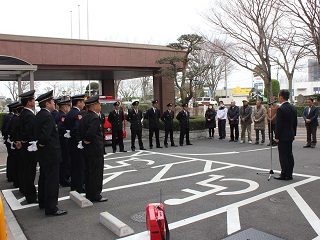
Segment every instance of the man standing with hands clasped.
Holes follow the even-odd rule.
[[[296,134],[297,124],[297,111],[295,107],[288,102],[290,94],[288,90],[284,89],[279,92],[278,100],[281,104],[277,111],[277,115],[275,137],[275,141],[278,145],[279,159],[281,167],[281,173],[279,177],[275,177],[275,179],[280,180],[292,180],[292,176],[294,164],[294,159],[292,151],[292,143]]]
[[[313,99],[309,98],[308,97],[307,102],[308,106],[304,109],[303,116],[304,121],[305,119],[305,124],[307,132],[307,144],[303,147],[306,148],[315,148],[317,142],[316,135],[318,125],[318,116],[319,112],[318,107],[314,106],[313,101]],[[312,139],[311,141],[311,137],[312,135]]]

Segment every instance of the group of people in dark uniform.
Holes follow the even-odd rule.
[[[45,214],[56,216],[67,214],[67,210],[62,210],[57,207],[58,203],[59,185],[70,188],[80,193],[86,193],[86,197],[93,202],[104,202],[109,200],[101,196],[102,187],[104,154],[103,129],[100,112],[101,108],[98,95],[84,101],[84,94],[73,96],[69,100],[53,99],[53,90],[41,95],[35,100],[35,91],[31,90],[20,95],[21,103],[17,102],[8,105],[10,113],[5,118],[2,128],[2,134],[8,151],[7,166],[7,179],[15,185],[25,197],[28,204],[39,204],[39,208],[45,210]],[[37,192],[35,185],[37,163],[39,163],[40,169]],[[37,101],[41,110],[35,115],[35,101]],[[85,105],[88,111],[82,111]]]

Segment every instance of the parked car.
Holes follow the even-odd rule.
[[[196,103],[201,106],[202,105],[207,105],[212,104],[210,105],[216,106],[218,105],[217,101],[212,98],[208,97],[199,97],[197,98],[196,99]]]

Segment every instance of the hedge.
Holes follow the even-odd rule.
[[[7,113],[0,113],[0,131],[2,129],[2,125],[5,117],[6,117]]]
[[[201,116],[190,116],[190,130],[201,130],[205,129],[205,117]],[[180,125],[177,119],[174,119],[174,131],[179,131],[180,129]],[[148,119],[144,119],[143,123],[143,127],[145,128],[149,128],[148,127],[149,122]],[[161,119],[160,122],[160,130],[164,130],[164,123]]]

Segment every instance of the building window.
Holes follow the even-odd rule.
[[[320,92],[320,87],[315,87],[312,89],[314,89],[313,93],[314,91],[314,94],[319,94]]]

